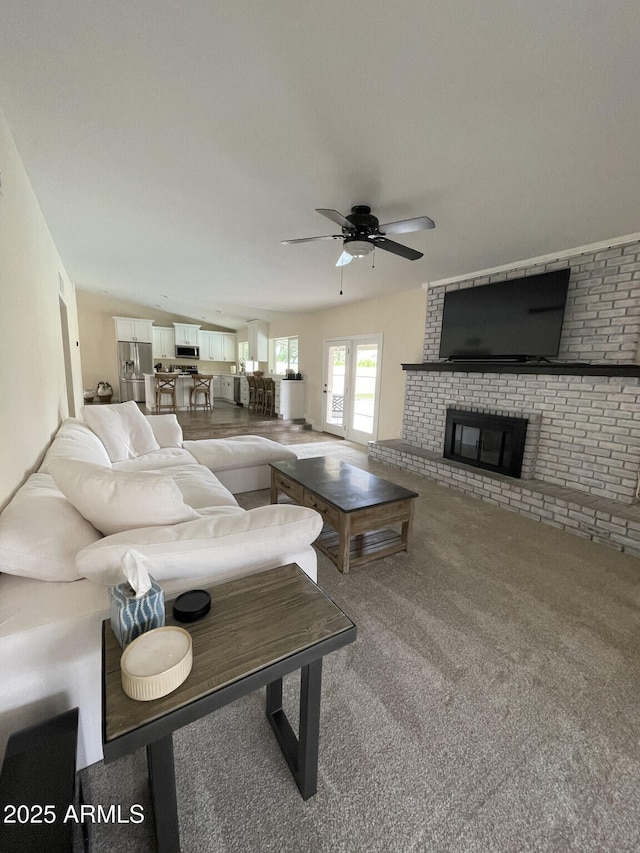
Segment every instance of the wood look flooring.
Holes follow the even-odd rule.
[[[285,420],[261,414],[222,400],[215,400],[212,410],[177,411],[177,417],[183,431],[184,440],[195,440],[207,438],[223,438],[246,434],[259,435],[286,445],[299,443],[343,441],[341,437],[313,430],[302,420]],[[143,405],[141,410],[146,414],[151,414]]]

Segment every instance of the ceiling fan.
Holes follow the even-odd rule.
[[[376,217],[371,214],[371,207],[364,205],[357,205],[351,208],[351,213],[345,216],[332,209],[315,209],[321,214],[342,227],[342,234],[287,240],[281,241],[284,245],[322,240],[343,239],[343,252],[335,266],[341,266],[350,263],[353,259],[369,255],[376,247],[395,254],[410,260],[416,260],[423,257],[423,253],[388,239],[387,235],[430,229],[435,227],[433,220],[425,216],[392,222],[381,225]]]

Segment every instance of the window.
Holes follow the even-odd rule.
[[[259,368],[259,363],[248,360],[249,348],[248,341],[243,341],[238,343],[238,361],[241,372],[251,373]]]
[[[290,337],[276,338],[271,340],[271,369],[273,373],[284,375],[288,369],[298,372],[298,336],[292,336]]]

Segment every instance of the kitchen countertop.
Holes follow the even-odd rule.
[[[145,378],[147,377],[164,376],[168,376],[177,375],[178,378],[191,377],[197,374],[183,373],[179,373],[162,371],[158,371],[151,374],[144,374]]]

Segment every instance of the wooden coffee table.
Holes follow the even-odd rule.
[[[413,503],[418,494],[347,463],[326,456],[271,463],[271,503],[277,503],[280,490],[297,503],[317,510],[327,526],[313,544],[331,560],[341,572],[347,573],[350,567],[408,549],[413,512]],[[400,525],[400,531],[389,528],[391,524]]]
[[[292,564],[209,588],[212,600],[211,612],[199,621],[188,624],[176,623],[172,616],[172,602],[168,602],[166,624],[180,624],[192,635],[193,667],[185,682],[169,695],[149,702],[130,700],[122,690],[120,668],[121,651],[107,619],[103,623],[103,745],[105,764],[145,746],[159,853],[180,853],[172,732],[261,687],[266,685],[266,715],[304,800],[316,793],[320,712],[322,657],[356,640],[356,626],[297,565]],[[282,707],[282,676],[299,669],[301,673],[299,732],[297,739]]]

